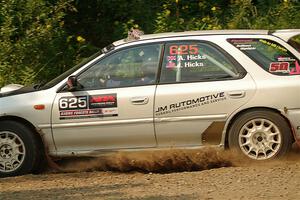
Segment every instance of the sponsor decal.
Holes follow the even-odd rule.
[[[294,62],[297,60],[293,59],[295,58],[287,57],[280,56],[276,59],[280,62]]]
[[[89,107],[92,108],[110,108],[117,107],[117,99],[115,94],[110,94],[108,95],[95,95],[89,96]]]
[[[249,43],[256,42],[252,39],[231,39],[227,40],[231,43],[232,43],[236,45],[238,44]]]
[[[256,47],[254,47],[250,44],[239,44],[235,46],[241,50],[256,50]]]
[[[290,74],[293,75],[299,75],[300,73],[300,66],[297,60],[295,63],[295,68],[291,69]]]
[[[272,47],[283,52],[288,52],[286,51],[288,50],[283,47],[273,42],[268,41],[263,39],[259,39],[259,43],[260,42],[264,44]]]
[[[258,39],[230,39],[229,42],[238,48],[243,51],[252,50],[256,50],[256,47],[258,43],[259,42],[265,45],[267,45],[273,48],[286,53],[287,51],[288,53],[287,49],[286,49],[278,44],[268,40],[262,39],[256,40]]]
[[[106,94],[104,95],[79,96],[71,97],[61,97],[59,100],[59,108],[60,118],[61,120],[68,119],[73,119],[92,118],[101,117],[118,116],[117,98],[117,94]]]
[[[256,47],[252,45],[256,45],[256,41],[253,39],[229,39],[228,41],[239,49],[243,51],[244,50],[256,50]]]
[[[295,63],[291,62],[274,62],[270,63],[269,72],[274,73],[287,73],[291,75],[300,75],[300,66],[298,62],[298,61],[293,62]]]
[[[226,100],[226,97],[224,92],[218,92],[220,93],[216,93],[192,99],[188,99],[184,101],[179,102],[168,105],[157,107],[155,111],[155,115],[158,116],[168,114],[175,112],[178,112],[183,110],[192,109],[198,107],[215,103]]]
[[[277,72],[284,73],[290,73],[290,68],[289,70],[290,65],[289,62],[272,62],[271,64],[270,62],[269,72],[274,73],[279,73]]]

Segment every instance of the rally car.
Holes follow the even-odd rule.
[[[204,31],[143,35],[138,31],[132,29],[128,38],[115,42],[93,56],[46,84],[29,87],[14,84],[3,87],[0,94],[0,176],[13,176],[32,172],[38,169],[45,154],[55,157],[86,156],[96,156],[113,151],[130,151],[171,148],[198,148],[209,145],[238,150],[246,158],[257,160],[267,160],[286,155],[294,142],[300,144],[300,75],[299,30],[238,30]]]

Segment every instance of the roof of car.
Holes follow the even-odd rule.
[[[200,31],[192,31],[176,32],[172,32],[153,34],[149,34],[141,35],[139,39],[140,40],[145,40],[162,38],[171,37],[189,36],[206,35],[223,35],[234,34],[238,35],[241,34],[268,34],[269,31],[267,30],[202,30]],[[125,39],[123,39],[112,43],[116,46],[129,42]]]
[[[212,30],[192,31],[176,32],[172,32],[153,34],[149,34],[141,35],[138,40],[145,40],[162,38],[171,37],[189,36],[212,35],[266,35],[271,33],[276,36],[281,38],[286,41],[293,36],[300,34],[300,29],[294,29],[278,30],[274,31],[264,30],[249,30],[243,29],[245,30]],[[130,42],[136,40],[129,40],[123,39],[112,43],[115,45],[113,46],[118,46],[122,44]]]

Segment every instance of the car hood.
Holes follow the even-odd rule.
[[[36,91],[36,89],[32,86],[24,87],[23,85],[15,84],[10,84],[5,86],[0,89],[0,98],[3,97],[15,95],[21,94],[28,93]]]
[[[7,85],[3,87],[0,89],[0,93],[5,93],[20,89],[21,88],[25,86],[18,84],[10,84],[8,85]]]

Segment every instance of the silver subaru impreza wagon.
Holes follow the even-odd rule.
[[[271,31],[263,30],[242,30],[202,31],[145,35],[135,34],[139,31],[131,30],[129,38],[115,42],[93,56],[46,84],[29,87],[13,84],[1,88],[0,97],[0,177],[30,173],[38,169],[46,154],[52,157],[87,156],[97,156],[106,152],[119,151],[132,151],[171,148],[198,148],[209,145],[238,150],[243,156],[256,160],[267,160],[282,156],[288,152],[294,142],[300,145],[300,45],[299,41],[300,29]]]

